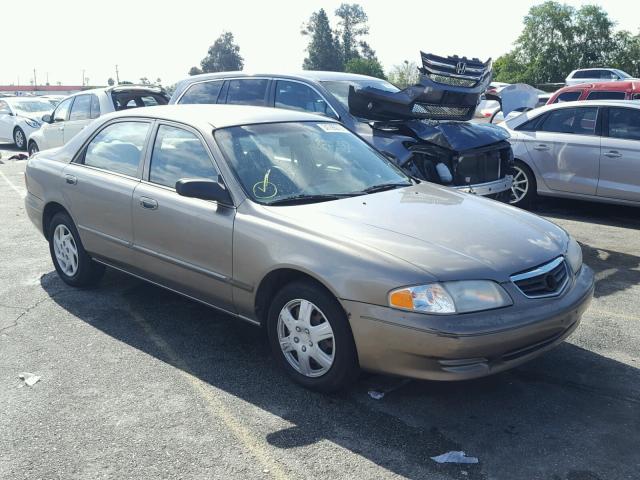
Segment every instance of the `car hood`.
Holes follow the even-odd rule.
[[[265,207],[271,214],[311,233],[329,236],[337,242],[350,242],[368,247],[409,263],[440,280],[489,279],[501,282],[508,281],[510,275],[545,263],[564,253],[568,235],[558,226],[537,216],[501,203],[426,183],[379,193],[320,203],[293,206]]]
[[[409,120],[402,123],[413,132],[412,133],[419,139],[446,149],[460,152],[485,146],[500,142],[509,138],[509,133],[505,130],[495,125],[486,123],[476,123],[453,121],[447,121]]]

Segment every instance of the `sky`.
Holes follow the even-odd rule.
[[[334,27],[336,20],[333,13],[342,1],[282,0],[256,1],[235,0],[225,1],[214,0],[204,1],[185,0],[168,2],[157,1],[29,0],[29,15],[25,16],[23,3],[15,2],[2,6],[4,21],[0,41],[0,84],[29,84],[35,67],[39,85],[48,79],[50,83],[81,84],[83,73],[91,85],[105,85],[109,77],[115,78],[115,67],[117,63],[121,79],[136,82],[142,77],[162,80],[163,85],[169,85],[187,76],[188,70],[205,56],[208,48],[223,31],[232,32],[245,60],[245,70],[255,72],[300,71],[308,39],[300,34],[301,26],[315,10],[325,8]],[[386,71],[405,60],[419,62],[419,50],[444,55],[456,54],[484,59],[495,58],[510,50],[522,27],[522,20],[531,6],[542,2],[529,0],[506,0],[495,2],[467,0],[439,1],[390,1],[359,0],[369,18],[370,33],[366,39],[375,50]],[[600,4],[616,23],[616,27],[637,33],[640,29],[640,2],[628,0],[564,0],[574,6],[590,3]]]

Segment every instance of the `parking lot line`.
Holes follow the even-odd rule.
[[[127,309],[136,323],[142,328],[148,337],[167,357],[173,365],[177,367],[180,373],[205,402],[212,416],[221,420],[228,429],[246,448],[258,461],[262,466],[263,472],[278,480],[285,480],[289,478],[279,464],[273,459],[255,435],[242,424],[241,420],[234,415],[229,410],[215,393],[214,388],[189,373],[189,366],[161,336],[156,333],[140,314],[127,306]]]
[[[22,198],[26,198],[26,191],[25,189],[18,186],[11,182],[7,176],[1,171],[0,170],[0,175],[13,190],[19,194]]]

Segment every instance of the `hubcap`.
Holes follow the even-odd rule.
[[[16,130],[15,139],[16,146],[21,149],[24,145],[24,135],[21,130]]]
[[[78,252],[76,244],[72,234],[66,226],[61,224],[55,228],[53,238],[54,253],[59,266],[65,275],[72,277],[78,271]]]
[[[517,166],[514,166],[515,174],[513,179],[513,183],[511,189],[511,193],[509,203],[513,204],[521,201],[526,195],[528,191],[529,187],[529,183],[528,179],[524,170]]]
[[[295,299],[287,303],[282,309],[278,318],[277,331],[280,347],[288,363],[298,372],[308,377],[319,377],[327,373],[334,361],[335,355],[335,349],[334,334],[330,324],[325,316],[319,308],[311,302],[303,299]]]

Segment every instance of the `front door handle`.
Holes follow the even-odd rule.
[[[158,208],[158,202],[155,200],[151,198],[147,197],[140,197],[140,205],[144,208],[154,210]]]
[[[550,149],[550,147],[548,145],[544,144],[538,144],[533,147],[536,150],[541,151],[545,151]]]
[[[615,150],[611,150],[605,153],[604,152],[604,156],[611,158],[617,158],[622,157],[622,154],[619,152]]]
[[[73,176],[75,175],[66,174],[65,176],[65,180],[67,184],[76,185],[77,183],[77,177]]]

